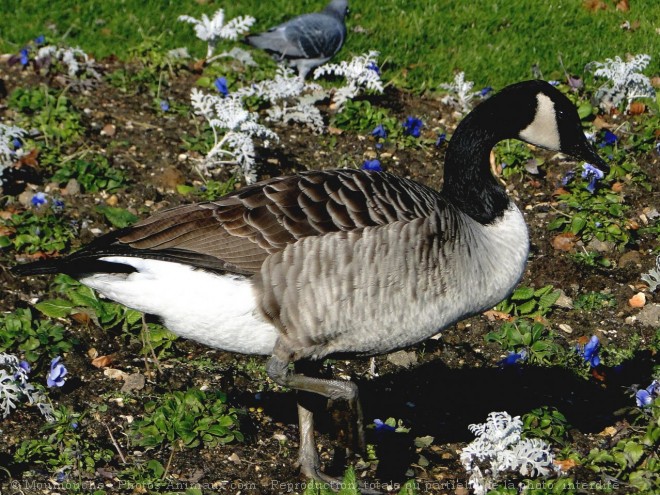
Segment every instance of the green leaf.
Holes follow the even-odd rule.
[[[552,307],[559,298],[562,293],[558,290],[545,294],[541,296],[538,302],[540,307],[544,308],[548,308]]]
[[[74,306],[71,302],[63,299],[52,299],[35,304],[36,308],[45,315],[54,318],[64,318],[70,314]]]
[[[528,300],[534,296],[534,289],[529,287],[521,287],[516,289],[511,296],[511,300]]]
[[[537,303],[535,300],[530,300],[518,306],[517,305],[517,310],[518,314],[522,315],[526,315],[531,313],[536,309]]]
[[[10,238],[7,236],[3,236],[0,236],[0,248],[11,246],[12,243]]]
[[[624,448],[624,452],[629,461],[629,465],[634,465],[637,463],[644,453],[644,449],[643,446],[633,441],[629,441]]]
[[[583,230],[587,223],[587,218],[585,214],[576,214],[573,218],[571,222],[570,228],[570,232],[576,235],[580,233]]]
[[[137,216],[122,208],[106,206],[102,205],[97,207],[97,211],[103,214],[106,218],[114,227],[121,228],[127,227],[138,220]]]
[[[184,184],[178,184],[176,187],[177,192],[182,195],[187,195],[196,190],[194,186],[192,186]]]

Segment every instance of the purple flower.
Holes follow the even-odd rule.
[[[514,365],[527,359],[527,351],[524,349],[519,352],[520,353],[511,352],[503,359],[498,362],[498,365],[503,366],[509,366]]]
[[[403,124],[404,129],[404,133],[412,136],[416,138],[420,136],[423,123],[421,120],[415,117],[407,117]]]
[[[29,62],[29,52],[28,48],[24,48],[20,50],[20,61],[21,65],[26,66]]]
[[[165,112],[169,111],[170,107],[169,103],[165,100],[161,100],[159,104],[162,111]]]
[[[38,192],[32,196],[31,200],[31,204],[34,206],[39,207],[47,203],[48,201],[45,193],[43,192]]]
[[[435,144],[436,147],[440,147],[446,140],[446,133],[442,133],[440,134],[439,134]]]
[[[28,362],[24,360],[21,360],[19,363],[19,367],[24,370],[25,373],[29,373],[31,372],[31,368]]]
[[[214,84],[218,92],[224,96],[227,96],[229,93],[227,83],[227,81],[225,77],[218,77],[214,82]]]
[[[380,70],[378,66],[373,62],[372,62],[367,65],[367,69],[374,71],[376,74],[380,75]]]
[[[50,371],[47,377],[47,383],[48,387],[62,387],[65,382],[65,377],[68,372],[65,366],[60,362],[61,358],[62,357],[58,356],[51,361]]]
[[[604,173],[600,170],[592,165],[584,162],[583,167],[583,171],[581,175],[582,178],[591,180],[587,186],[588,191],[593,194],[595,191],[598,181],[604,178]]]
[[[372,160],[365,160],[361,168],[362,170],[375,171],[382,171],[382,167],[380,162],[377,158]]]
[[[45,37],[44,35],[40,35],[34,40],[37,45],[40,45],[45,43]]]
[[[654,380],[648,388],[637,391],[636,396],[636,401],[637,407],[645,407],[649,405],[653,402],[654,398],[660,395],[660,383],[658,380]]]
[[[561,185],[565,186],[573,180],[575,176],[575,171],[571,169],[567,171],[564,175],[561,180]]]
[[[387,132],[383,126],[382,124],[375,127],[371,134],[373,136],[376,138],[380,138],[384,139],[387,138]]]
[[[600,363],[600,359],[598,355],[600,345],[599,340],[597,336],[593,335],[587,344],[586,343],[582,349],[578,346],[578,351],[585,361],[589,363],[591,367],[597,367]]]
[[[377,432],[395,431],[397,429],[396,428],[387,424],[381,420],[379,419],[375,419],[374,422],[375,428]]]
[[[479,93],[482,98],[487,96],[493,89],[491,86],[487,86],[487,87],[482,88]]]

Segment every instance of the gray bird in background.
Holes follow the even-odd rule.
[[[326,62],[340,50],[346,38],[346,26],[344,21],[348,10],[348,0],[333,0],[320,12],[301,15],[259,34],[246,37],[246,42],[255,47],[265,50],[274,55],[277,60],[287,60],[290,66],[295,67],[301,77],[305,78],[312,69]]]

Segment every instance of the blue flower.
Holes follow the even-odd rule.
[[[29,373],[31,372],[31,368],[28,362],[24,360],[22,360],[19,362],[19,366],[25,373]]]
[[[587,186],[588,191],[593,194],[595,191],[598,181],[604,178],[604,173],[600,170],[592,165],[584,162],[583,167],[582,178],[591,180]]]
[[[564,175],[561,180],[561,185],[565,186],[573,180],[575,176],[575,171],[571,169],[567,171]]]
[[[374,419],[375,430],[378,432],[395,431],[396,429],[395,427],[391,426],[379,419]]]
[[[371,134],[373,136],[376,138],[380,138],[384,139],[387,138],[387,131],[383,126],[382,124],[375,127]]]
[[[378,159],[374,159],[372,160],[365,160],[361,168],[362,170],[375,171],[382,171],[382,168],[381,163]]]
[[[62,387],[65,382],[65,377],[68,372],[65,366],[60,362],[61,358],[62,357],[58,356],[51,361],[50,371],[47,377],[47,383],[48,387]]]
[[[43,192],[38,192],[32,196],[31,200],[31,204],[34,206],[38,207],[43,205],[47,203],[48,201],[45,193]]]
[[[377,74],[380,75],[380,70],[378,66],[373,62],[369,63],[366,68],[373,71]]]
[[[24,48],[20,50],[20,63],[24,66],[26,66],[29,62],[29,52],[28,48]]]
[[[645,407],[651,404],[656,396],[660,395],[660,383],[658,380],[654,380],[648,388],[637,391],[636,396],[636,401],[637,407]]]
[[[503,366],[509,366],[514,365],[527,359],[527,351],[524,349],[519,352],[520,353],[511,352],[503,359],[498,362],[498,365]]]
[[[407,117],[403,124],[405,134],[411,135],[416,138],[420,136],[423,123],[421,120],[415,117]]]
[[[45,43],[45,37],[44,35],[40,35],[34,40],[37,45],[40,45]]]
[[[170,107],[169,103],[165,100],[161,100],[159,104],[162,111],[165,112],[169,111]]]
[[[599,340],[597,336],[593,335],[587,344],[586,343],[582,349],[578,347],[578,351],[585,361],[589,363],[591,367],[597,367],[600,363],[600,359],[598,355],[600,345]]]
[[[18,150],[19,149],[23,146],[21,140],[18,138],[14,138],[12,142],[12,143],[14,150]]]
[[[556,80],[552,80],[548,81],[549,84],[556,87],[557,86],[559,86],[560,82]]]
[[[603,136],[603,141],[605,145],[614,145],[617,141],[618,139],[616,135],[608,130],[605,130]]]
[[[439,134],[435,144],[436,147],[440,147],[446,140],[446,133],[442,133],[440,134]]]
[[[225,77],[218,77],[214,82],[214,84],[218,92],[224,96],[227,96],[229,93],[227,83],[227,81]]]
[[[490,86],[488,86],[483,88],[482,88],[479,93],[482,98],[488,95],[494,89]]]

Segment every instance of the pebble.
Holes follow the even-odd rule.
[[[637,321],[646,326],[656,328],[660,327],[660,304],[649,304],[640,311],[637,315]]]
[[[102,129],[100,132],[101,135],[106,135],[104,136],[113,137],[116,133],[116,126],[113,124],[106,124]]]
[[[144,388],[146,381],[145,376],[140,373],[133,373],[124,377],[124,383],[121,388],[121,392],[127,393],[136,390],[141,390]]]
[[[418,363],[417,354],[413,351],[408,351],[402,350],[390,354],[386,357],[388,361],[396,366],[408,368]]]
[[[569,334],[573,333],[573,330],[571,326],[567,324],[560,324],[559,327],[561,330]]]
[[[631,307],[636,308],[641,308],[645,306],[646,302],[646,297],[644,293],[643,292],[639,292],[629,299],[628,303]]]
[[[626,265],[633,264],[641,267],[641,257],[639,251],[628,251],[619,258],[618,265],[621,268],[625,267]]]
[[[80,185],[75,178],[71,178],[67,183],[65,187],[62,191],[62,195],[69,196],[74,196],[80,194],[81,190]]]

